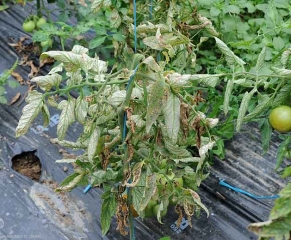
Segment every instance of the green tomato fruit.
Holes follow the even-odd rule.
[[[41,28],[42,26],[46,24],[46,19],[42,17],[39,19],[38,20],[36,24],[37,28]]]
[[[165,169],[167,166],[167,159],[163,159],[159,161],[159,168],[161,169]]]
[[[153,212],[156,217],[157,215],[159,210],[159,206],[161,205],[157,204],[159,205],[155,205],[153,208]],[[167,208],[165,209],[161,212],[161,217],[164,217],[167,213]]]
[[[41,47],[44,48],[48,48],[52,46],[52,41],[53,40],[49,39],[46,41],[41,42]]]
[[[173,179],[173,183],[176,185],[181,186],[179,187],[183,187],[183,178],[181,177],[177,177]]]
[[[285,133],[291,131],[291,108],[288,106],[279,106],[272,110],[270,114],[269,119],[271,126],[276,130],[281,133]]]
[[[27,32],[33,32],[35,29],[35,23],[32,21],[27,21],[25,22],[24,22],[22,26],[24,31]]]
[[[157,201],[151,199],[148,203],[145,209],[145,217],[152,217],[154,216],[153,207],[157,205]]]

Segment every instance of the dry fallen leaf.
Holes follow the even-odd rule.
[[[39,68],[40,68],[47,64],[53,64],[55,60],[52,58],[46,58],[42,60],[40,60],[40,64]]]
[[[28,78],[34,78],[32,77],[36,76],[39,71],[39,68],[34,65],[33,63],[34,62],[30,60],[30,61],[27,62],[27,65],[31,67],[31,71],[28,76],[30,77]]]
[[[9,104],[10,105],[12,105],[19,100],[21,95],[19,91],[11,100]]]
[[[24,84],[24,80],[20,74],[16,72],[12,72],[11,76],[12,74],[12,78],[13,76],[22,86]]]

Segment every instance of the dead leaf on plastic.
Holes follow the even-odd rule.
[[[38,74],[39,70],[39,68],[34,65],[32,60],[31,60],[27,62],[27,65],[31,67],[31,71],[28,76],[30,77],[28,78],[32,78]]]
[[[24,80],[20,74],[16,72],[12,72],[11,76],[12,74],[12,78],[13,76],[22,86],[24,84]]]
[[[9,104],[9,105],[13,105],[15,103],[19,100],[21,95],[19,91],[11,100]]]
[[[39,68],[43,67],[43,66],[48,64],[52,64],[56,61],[52,58],[48,58],[50,57],[40,60],[40,63]]]

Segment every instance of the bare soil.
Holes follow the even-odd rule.
[[[39,181],[41,174],[41,164],[39,159],[34,153],[36,152],[25,152],[23,153],[22,153],[13,157],[12,160],[12,169],[31,179],[35,181]]]

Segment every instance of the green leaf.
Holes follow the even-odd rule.
[[[241,128],[243,121],[243,119],[246,113],[248,106],[253,94],[254,94],[254,91],[249,92],[245,92],[244,96],[243,97],[242,101],[240,105],[239,112],[237,119],[236,131],[239,132]]]
[[[262,141],[263,153],[264,154],[268,151],[271,137],[272,135],[272,128],[269,122],[269,119],[264,118],[262,123],[260,127],[261,137]]]
[[[22,113],[22,115],[19,121],[18,125],[16,129],[16,137],[19,137],[25,134],[33,120],[35,119],[42,109],[43,105],[43,94],[40,93],[34,90],[34,91],[29,92],[29,93],[26,99],[27,105],[23,108]]]
[[[103,44],[106,39],[106,37],[102,37],[98,36],[99,37],[96,37],[92,40],[89,42],[89,49],[93,49],[96,48],[102,44]]]
[[[282,178],[286,178],[291,176],[291,166],[287,166],[289,167],[284,168],[282,176]]]
[[[285,151],[283,150],[289,147],[288,146],[290,142],[290,137],[287,137],[279,146],[277,151],[277,155],[276,160],[277,158],[276,167],[275,169],[277,170],[280,166],[283,161],[285,156],[284,155]]]
[[[75,121],[75,99],[73,98],[69,98],[69,100],[64,100],[59,103],[58,108],[62,110],[57,128],[57,135],[59,140],[63,140],[64,139],[69,126],[70,125]]]
[[[227,115],[229,108],[229,103],[231,95],[234,85],[234,81],[231,79],[229,79],[226,86],[226,92],[225,90],[224,100],[223,104],[224,114]]]
[[[172,239],[168,236],[166,236],[159,239],[160,240],[170,240]]]
[[[281,37],[274,37],[273,40],[273,45],[275,50],[280,51],[284,48],[286,43],[285,42]]]
[[[288,100],[291,95],[291,83],[288,83],[284,85],[280,90],[275,97],[274,102],[273,100],[272,107],[274,108],[283,104]]]
[[[89,137],[88,150],[88,158],[91,163],[93,163],[93,159],[95,155],[97,149],[98,141],[101,132],[99,127],[97,126],[93,131],[91,134],[90,139]]]
[[[273,237],[277,240],[284,240],[289,238],[290,236],[291,225],[290,224],[291,218],[291,214],[290,214],[285,217],[280,219],[270,220],[263,222],[250,224],[249,226],[249,230],[252,231],[260,236],[262,240],[263,240],[263,237],[269,238]]]
[[[85,124],[85,122],[88,110],[88,103],[83,97],[79,96],[76,101],[75,113],[76,119],[79,122],[83,124]]]
[[[99,185],[103,183],[109,182],[113,182],[116,181],[117,175],[118,177],[118,172],[112,169],[112,168],[108,168],[105,170],[97,170],[97,171],[93,173],[92,179],[94,180],[93,183],[95,185]]]
[[[229,65],[231,66],[237,64],[242,66],[242,65],[246,64],[245,62],[234,54],[233,51],[231,51],[225,43],[218,38],[214,37],[216,41],[216,43],[218,47],[225,56],[225,58],[228,64]]]
[[[256,66],[255,68],[257,72],[263,67],[266,54],[266,47],[264,47],[260,53],[257,60]]]
[[[164,104],[164,94],[166,90],[169,92],[169,89],[165,87],[167,86],[165,82],[164,78],[160,77],[151,87],[151,91],[150,91],[148,104],[146,116],[146,131],[148,134],[152,126],[156,121],[158,117],[162,111],[162,107]]]
[[[225,12],[236,14],[239,14],[240,12],[240,8],[237,6],[233,5],[229,5],[225,8]]]
[[[162,110],[165,121],[165,125],[169,136],[173,143],[174,145],[177,141],[178,135],[180,128],[180,101],[178,97],[174,94],[170,91],[167,97],[166,102],[163,107],[163,110]]]
[[[6,94],[5,93],[5,88],[2,86],[0,86],[0,95]]]
[[[279,193],[280,198],[279,198],[275,201],[275,205],[271,211],[270,218],[271,220],[285,217],[291,213],[291,184],[290,182],[287,186],[282,189]],[[291,229],[291,226],[290,227]]]
[[[114,216],[117,208],[117,201],[114,194],[111,193],[107,198],[103,200],[101,210],[101,221],[102,235],[104,236],[108,231],[110,227],[112,217]],[[107,193],[105,191],[105,193],[103,195]]]
[[[50,122],[50,113],[48,107],[45,105],[43,105],[42,110],[43,121],[43,125],[44,127],[48,127]]]
[[[0,96],[0,103],[2,104],[6,104],[7,102],[7,100],[5,96],[1,95]]]
[[[37,84],[43,91],[47,91],[51,90],[52,87],[58,87],[62,80],[62,76],[56,73],[50,75],[34,77],[31,81],[37,83]]]
[[[265,110],[270,108],[272,102],[272,98],[271,98],[267,95],[263,95],[262,98],[263,98],[261,102],[252,110],[252,112],[247,115],[243,118],[243,121],[249,121],[253,119],[263,112]]]

